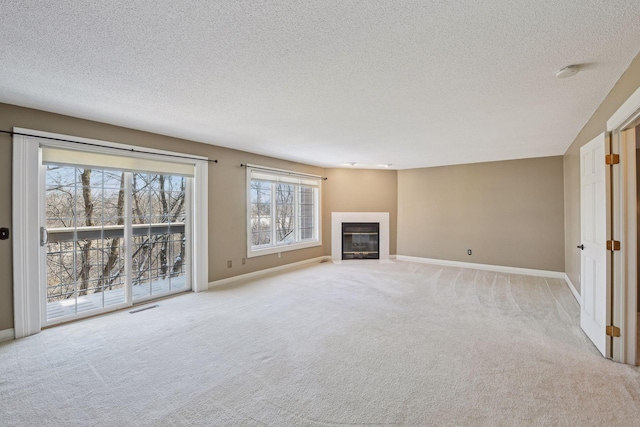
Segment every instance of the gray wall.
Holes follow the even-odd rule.
[[[563,168],[562,157],[552,157],[407,170],[398,171],[398,254],[402,255],[552,271],[564,272],[563,221]],[[467,255],[467,249],[472,249],[472,256]]]
[[[606,122],[613,114],[640,86],[640,53],[635,58],[627,69],[587,122],[565,153],[563,159],[564,163],[565,217],[565,253],[566,273],[576,288],[580,292],[581,286],[579,278],[580,272],[580,251],[576,247],[580,242],[580,148],[601,133],[606,131]]]

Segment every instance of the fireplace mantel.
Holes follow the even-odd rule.
[[[342,261],[342,222],[376,222],[380,224],[379,233],[379,262],[389,261],[389,212],[332,212],[331,227],[332,232],[331,236],[332,246],[331,256],[334,263],[349,262],[353,262],[356,260]],[[364,262],[378,262],[378,260],[367,260]]]

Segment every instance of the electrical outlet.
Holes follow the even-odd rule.
[[[467,252],[468,255],[472,255],[472,250],[470,249],[468,249]]]
[[[281,258],[281,253],[278,253],[278,258]]]
[[[245,265],[246,263],[246,258],[242,258],[242,265]]]
[[[227,263],[227,268],[232,268],[232,260],[228,260]]]

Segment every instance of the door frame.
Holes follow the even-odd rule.
[[[208,290],[208,161],[206,157],[188,155],[162,150],[58,134],[28,129],[13,128],[12,198],[13,254],[14,332],[15,339],[39,333],[44,323],[41,310],[42,282],[46,274],[43,252],[40,245],[40,226],[44,208],[40,202],[43,196],[44,188],[41,184],[41,145],[65,145],[74,146],[78,143],[83,144],[83,150],[93,152],[117,151],[120,156],[126,150],[128,156],[143,159],[169,161],[177,163],[186,163],[194,166],[194,183],[190,209],[193,213],[190,229],[192,240],[192,291],[197,292]],[[36,261],[39,268],[32,268]],[[177,156],[172,159],[166,156]]]
[[[611,139],[612,153],[620,154],[620,165],[613,168],[612,208],[613,222],[612,239],[621,239],[621,250],[613,253],[613,276],[612,291],[613,295],[612,316],[613,325],[620,327],[620,339],[614,338],[612,348],[614,361],[632,365],[636,365],[637,327],[637,279],[638,275],[637,266],[637,225],[636,160],[635,141],[628,140],[623,133],[624,129],[640,116],[640,88],[638,88],[608,120],[606,130]]]

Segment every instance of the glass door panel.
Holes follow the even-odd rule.
[[[48,321],[71,316],[125,303],[124,250],[124,172],[119,172],[51,165],[47,165],[45,180],[45,202],[46,228],[48,233],[47,258],[46,317]]]
[[[133,238],[132,247],[132,293],[134,301],[190,289],[190,284],[187,279],[186,226],[187,217],[186,202],[186,178],[181,176],[133,173],[132,198]]]

